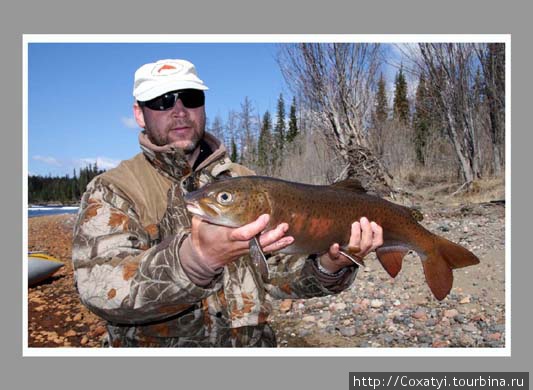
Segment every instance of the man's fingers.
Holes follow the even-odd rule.
[[[277,241],[283,237],[287,231],[288,229],[288,224],[286,223],[280,223],[276,228],[263,233],[260,237],[259,240],[262,247],[268,246],[269,245]]]
[[[362,217],[360,221],[361,227],[361,240],[360,244],[361,252],[365,253],[365,254],[371,249],[372,245],[372,230],[370,226],[370,223],[366,217]]]
[[[351,226],[351,234],[349,242],[349,247],[360,248],[361,234],[361,226],[359,222],[353,222]]]
[[[340,247],[338,243],[334,243],[329,249],[328,253],[331,259],[335,260],[335,259],[339,258],[340,254]]]
[[[280,239],[264,247],[263,248],[263,252],[268,253],[280,250],[293,243],[295,239],[291,236],[287,236]]]
[[[230,235],[230,239],[236,241],[247,241],[251,239],[255,236],[263,231],[266,227],[268,223],[270,218],[268,214],[263,214],[255,220],[255,221],[236,229],[232,231]]]
[[[381,226],[374,222],[371,222],[370,225],[372,230],[373,236],[372,249],[370,250],[374,250],[380,246],[383,245],[383,230]]]

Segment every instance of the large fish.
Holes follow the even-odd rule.
[[[463,247],[430,232],[418,223],[421,214],[411,209],[368,194],[357,181],[349,180],[326,186],[309,185],[260,176],[246,176],[218,181],[185,195],[188,211],[211,223],[231,227],[239,227],[251,222],[262,214],[271,214],[268,230],[283,222],[288,223],[289,229],[286,234],[294,237],[294,242],[280,252],[290,254],[316,254],[326,252],[333,243],[338,243],[348,255],[351,249],[347,247],[351,230],[350,225],[364,216],[380,225],[383,229],[384,244],[376,250],[377,257],[387,272],[394,278],[401,269],[403,257],[411,250],[416,252],[421,259],[427,283],[435,297],[440,300],[444,299],[452,288],[453,278],[453,269],[478,264],[480,259]]]

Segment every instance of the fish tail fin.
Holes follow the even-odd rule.
[[[445,298],[451,290],[453,282],[453,274],[452,270],[455,269],[477,264],[479,263],[479,259],[471,252],[465,248],[446,239],[435,235],[435,240],[433,248],[425,253],[419,253],[422,260],[423,267],[426,280],[432,292],[437,299],[441,300]]]

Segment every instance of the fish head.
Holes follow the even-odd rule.
[[[188,212],[214,224],[231,227],[239,227],[254,221],[261,215],[271,213],[270,203],[267,191],[255,182],[247,180],[244,178],[232,178],[209,184],[196,191],[188,193],[184,197]]]

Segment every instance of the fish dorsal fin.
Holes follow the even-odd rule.
[[[361,192],[366,193],[367,191],[366,190],[362,185],[360,181],[356,179],[346,179],[332,184],[331,186],[335,188],[347,190],[357,192]]]

